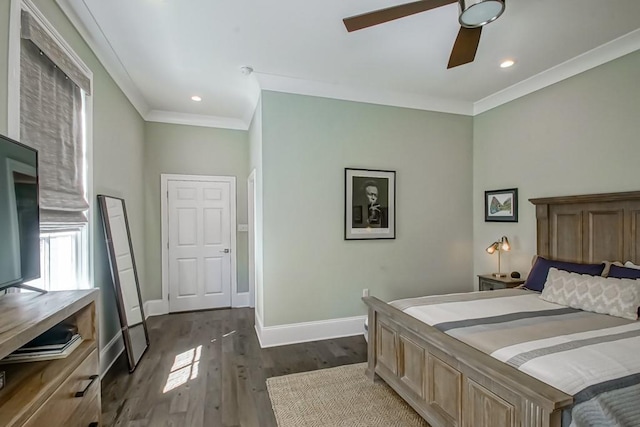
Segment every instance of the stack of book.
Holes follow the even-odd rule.
[[[81,344],[82,338],[78,333],[76,325],[59,324],[49,330],[10,354],[0,361],[1,364],[10,363],[19,363],[33,361],[39,361],[65,358],[76,348]]]

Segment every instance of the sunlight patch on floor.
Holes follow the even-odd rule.
[[[199,363],[202,352],[202,345],[191,349],[179,354],[175,357],[173,365],[167,379],[163,392],[166,393],[179,387],[185,384],[190,380],[193,380],[197,378],[199,369]]]

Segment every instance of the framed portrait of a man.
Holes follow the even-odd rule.
[[[395,171],[345,168],[345,240],[386,239],[395,239]]]

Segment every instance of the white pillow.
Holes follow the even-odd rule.
[[[640,265],[633,264],[631,261],[627,261],[624,265],[624,267],[628,268],[639,269],[640,269]]]
[[[540,296],[543,300],[570,307],[603,314],[607,314],[632,320],[638,320],[638,307],[640,307],[640,287],[636,280],[630,279],[607,278],[600,276],[586,275],[550,268],[543,290]]]

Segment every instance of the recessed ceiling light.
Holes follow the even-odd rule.
[[[201,100],[203,99],[199,96],[195,95],[191,97],[191,100],[197,102],[203,101]]]
[[[515,61],[511,60],[504,60],[500,65],[501,68],[508,68],[514,65],[515,63]]]

